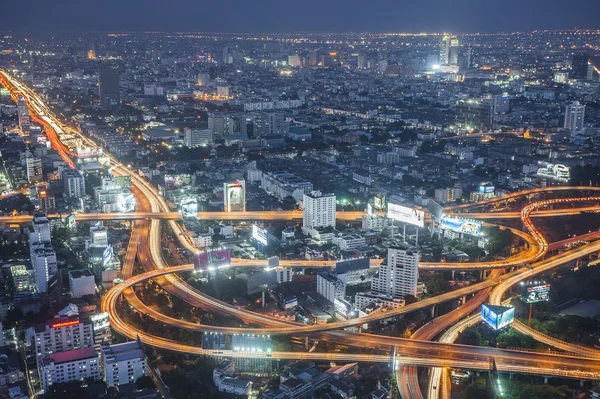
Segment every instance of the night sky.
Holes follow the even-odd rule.
[[[224,32],[347,32],[477,32],[528,31],[542,29],[600,28],[600,1],[594,0],[452,0],[374,0],[370,1],[352,0],[137,0],[0,0],[0,31],[11,30],[20,32],[49,31],[138,31],[142,30]]]

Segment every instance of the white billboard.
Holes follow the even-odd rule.
[[[424,212],[420,210],[407,207],[391,203],[388,203],[388,218],[420,227],[424,227]]]
[[[252,237],[256,240],[261,244],[265,246],[268,244],[267,232],[263,229],[257,226],[258,225],[253,225],[252,228]]]

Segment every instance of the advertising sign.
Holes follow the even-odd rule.
[[[190,186],[192,182],[191,175],[187,174],[181,174],[177,175],[165,175],[164,177],[165,185],[165,189],[169,190],[178,189],[183,187]]]
[[[182,199],[180,204],[180,208],[182,213],[183,218],[198,218],[198,201],[196,197],[192,198],[188,197]]]
[[[564,165],[560,164],[556,164],[544,163],[545,167],[540,167],[537,171],[537,175],[540,177],[548,178],[552,179],[566,182],[570,180],[570,168]]]
[[[90,317],[93,325],[93,329],[94,331],[98,331],[106,329],[110,326],[109,321],[109,313],[107,312],[102,312],[104,313],[95,314]]]
[[[479,187],[479,192],[485,194],[494,193],[496,187],[488,184],[481,184]]]
[[[217,267],[227,266],[231,264],[231,251],[228,249],[217,249],[213,250],[205,251],[194,254],[194,270],[204,270],[210,268],[219,268]]]
[[[391,203],[388,203],[388,218],[420,227],[424,227],[424,218],[425,216],[423,211]]]
[[[252,225],[252,238],[256,240],[261,244],[265,246],[269,245],[268,244],[267,231],[263,229],[256,225]]]
[[[451,217],[443,215],[440,221],[440,229],[445,230],[450,230],[459,233],[470,234],[468,235],[478,236],[480,235],[482,226],[481,222],[473,220],[456,217]]]
[[[377,194],[374,198],[374,208],[377,210],[383,210],[385,206],[386,197],[385,194],[379,193],[381,194]]]
[[[112,246],[109,245],[104,251],[103,254],[103,266],[106,267],[109,261],[112,259],[113,255],[113,250]]]
[[[510,324],[514,321],[514,308],[512,307],[497,306],[485,304],[482,305],[481,319],[487,324],[491,327],[496,330],[501,329],[506,326]]]
[[[522,286],[521,297],[522,301],[527,304],[539,302],[548,301],[549,300],[550,284],[539,283],[537,284],[526,284]]]
[[[427,207],[431,215],[439,221],[442,217],[443,213],[443,207],[435,201],[433,199],[429,198]]]

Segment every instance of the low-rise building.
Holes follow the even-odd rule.
[[[80,298],[86,295],[93,295],[96,293],[96,289],[95,280],[94,276],[89,269],[84,269],[80,270],[73,270],[69,271],[69,278],[71,294],[72,298]]]
[[[111,344],[103,344],[101,348],[101,361],[104,380],[108,386],[116,386],[135,382],[139,378],[146,375],[146,357],[139,341],[132,341],[126,343],[110,345]]]
[[[101,377],[98,356],[93,347],[87,347],[69,351],[50,354],[41,360],[39,369],[40,375],[40,380],[42,387],[45,391],[53,384],[75,381],[84,381],[89,379],[100,380]]]

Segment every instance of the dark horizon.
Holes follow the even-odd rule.
[[[270,0],[256,0],[250,3],[237,0],[201,4],[192,0],[135,0],[125,1],[109,0],[91,3],[79,0],[65,0],[59,3],[42,0],[28,0],[23,2],[9,2],[3,5],[3,13],[7,17],[0,26],[0,30],[26,34],[54,32],[60,33],[79,32],[177,32],[234,33],[435,33],[447,32],[468,33],[497,33],[528,32],[543,30],[599,29],[597,17],[600,13],[600,2],[576,0],[558,10],[546,1],[534,0],[527,2],[507,0],[501,6],[470,0],[456,0],[452,2],[433,0],[426,4],[413,1],[401,3],[393,0],[382,0],[366,3],[355,0],[332,0],[325,2],[314,0],[306,0],[300,3],[287,3]]]

